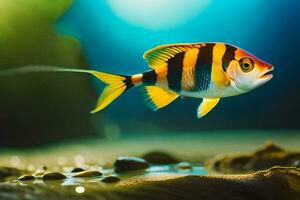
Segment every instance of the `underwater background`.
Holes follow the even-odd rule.
[[[114,0],[101,1],[97,0],[59,0],[55,1],[29,0],[1,0],[0,5],[0,65],[2,69],[33,65],[50,65],[74,68],[96,69],[101,71],[125,74],[132,74],[150,70],[142,56],[145,51],[157,45],[168,43],[205,42],[224,42],[236,45],[273,64],[275,68],[274,77],[268,84],[249,93],[229,98],[223,98],[213,111],[201,119],[196,119],[196,109],[201,99],[179,99],[161,110],[154,112],[145,106],[143,96],[138,88],[131,90],[119,98],[105,110],[92,115],[88,113],[94,106],[103,87],[101,82],[87,75],[46,73],[1,78],[0,83],[1,94],[0,105],[0,142],[2,146],[23,147],[85,137],[90,138],[110,138],[129,137],[131,133],[140,135],[163,134],[182,134],[187,131],[197,135],[208,131],[235,130],[240,137],[239,130],[274,130],[299,129],[300,96],[299,91],[300,82],[299,75],[299,44],[300,27],[298,22],[300,5],[298,0],[290,0],[283,3],[279,0],[269,1],[254,0],[246,1],[178,0],[174,1],[168,0],[159,1],[135,0],[122,1]]]
[[[14,200],[69,199],[80,200],[117,199],[194,199],[289,200],[300,200],[300,92],[300,62],[299,58],[300,34],[300,0],[223,0],[25,0],[0,0],[0,199]],[[201,99],[189,98],[179,98],[166,107],[154,112],[146,106],[140,88],[129,90],[101,112],[90,114],[105,85],[89,74],[42,72],[38,73],[10,74],[25,66],[51,66],[80,69],[89,69],[112,73],[129,74],[141,73],[150,70],[143,58],[143,53],[157,45],[175,43],[188,43],[193,42],[223,42],[233,44],[274,65],[273,79],[263,86],[245,94],[223,99],[205,118],[197,119],[196,111]]]

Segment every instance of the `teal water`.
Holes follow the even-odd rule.
[[[121,129],[127,132],[135,131],[146,128],[151,131],[156,127],[181,131],[240,129],[270,129],[299,128],[299,95],[293,88],[297,88],[300,84],[298,76],[299,66],[297,43],[299,39],[300,28],[294,19],[299,18],[299,1],[292,0],[284,3],[280,0],[275,0],[271,2],[258,0],[238,1],[234,0],[220,1],[175,1],[170,0],[151,2],[135,0],[129,2],[119,1],[102,1],[94,0],[86,1],[76,0],[58,23],[58,31],[67,35],[75,36],[80,42],[84,49],[88,64],[94,69],[102,71],[125,74],[139,73],[149,69],[142,56],[145,51],[161,44],[196,42],[224,42],[233,44],[274,65],[275,69],[273,79],[264,86],[247,94],[229,98],[223,98],[217,106],[205,118],[200,120],[196,118],[196,109],[201,99],[190,99],[178,100],[157,112],[150,111],[144,104],[143,98],[139,91],[134,89],[121,97],[102,112],[107,118],[120,125]],[[94,83],[95,88],[99,88],[99,94],[102,87],[95,79]],[[185,15],[193,15],[187,19]],[[96,123],[102,121],[95,119]]]

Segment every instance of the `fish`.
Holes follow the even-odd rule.
[[[273,65],[266,62],[238,47],[230,44],[219,42],[202,42],[198,43],[189,43],[167,44],[155,47],[145,52],[143,56],[151,70],[145,72],[132,75],[126,75],[109,73],[93,70],[75,69],[43,66],[38,68],[30,67],[15,70],[20,72],[47,71],[88,73],[94,76],[106,84],[101,94],[95,107],[90,113],[95,113],[102,110],[131,88],[142,87],[146,97],[145,102],[151,109],[156,110],[160,109],[168,105],[179,97],[185,97],[198,98],[202,100],[197,109],[197,117],[202,118],[208,113],[217,105],[221,98],[235,96],[249,92],[271,80],[273,76],[271,72],[274,70]]]

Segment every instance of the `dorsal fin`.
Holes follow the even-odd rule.
[[[184,43],[180,44],[173,44],[161,45],[149,50],[145,52],[143,56],[146,61],[150,67],[155,69],[156,68],[161,66],[165,63],[171,58],[175,56],[177,54],[183,52],[185,52],[193,48],[200,48],[201,46],[205,46],[205,43],[189,43],[185,44]]]
[[[177,93],[161,88],[157,86],[145,86],[146,99],[146,103],[151,109],[156,110],[157,110],[167,105],[173,101],[179,96]]]

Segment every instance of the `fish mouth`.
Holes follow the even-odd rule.
[[[271,68],[265,71],[258,76],[258,78],[261,78],[266,79],[264,78],[271,79],[273,76],[274,75],[270,73],[273,71],[274,71],[274,67]]]

